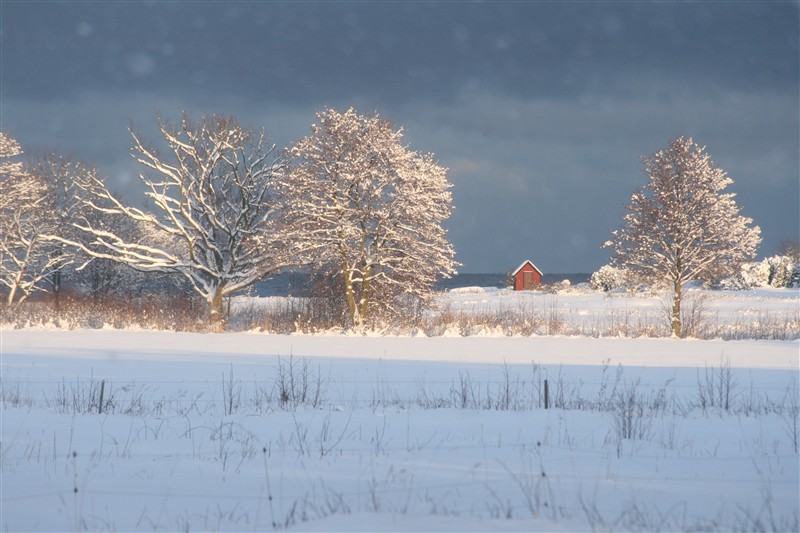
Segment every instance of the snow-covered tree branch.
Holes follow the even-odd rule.
[[[335,278],[346,305],[346,324],[358,326],[364,324],[374,309],[396,315],[403,311],[396,306],[405,297],[424,301],[429,299],[436,276],[449,276],[455,273],[454,251],[441,224],[451,215],[452,201],[446,169],[436,163],[432,155],[413,152],[402,145],[402,130],[394,130],[390,123],[376,115],[362,116],[352,109],[342,113],[329,109],[317,114],[319,123],[314,125],[310,134],[295,146],[292,153],[299,161],[281,185],[287,205],[285,214],[289,238],[302,250],[307,262],[315,272]]]
[[[644,158],[645,169],[649,182],[640,190],[633,194],[621,227],[605,245],[614,251],[613,264],[656,280],[669,282],[673,289],[673,302],[671,319],[673,336],[681,337],[680,311],[682,288],[688,282],[694,280],[718,280],[735,272],[743,262],[752,259],[761,241],[759,228],[752,225],[752,219],[740,215],[734,194],[721,192],[732,183],[726,172],[714,164],[707,153],[690,138],[678,137],[650,158]]]
[[[248,286],[263,276],[284,265],[287,260],[280,247],[273,246],[273,234],[279,221],[276,215],[273,181],[287,171],[286,156],[267,144],[263,133],[256,133],[243,128],[231,117],[205,116],[195,123],[185,113],[177,126],[162,122],[159,127],[169,149],[163,154],[145,145],[138,135],[132,132],[134,158],[151,172],[140,177],[146,188],[145,195],[153,207],[151,211],[126,205],[107,189],[102,180],[95,178],[89,186],[91,207],[103,213],[124,216],[137,223],[146,231],[143,239],[128,240],[112,227],[100,227],[87,220],[77,226],[92,236],[92,241],[84,249],[94,257],[113,259],[138,270],[181,274],[208,303],[212,330],[224,330],[223,297]]]

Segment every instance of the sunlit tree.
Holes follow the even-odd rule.
[[[142,271],[180,274],[186,278],[193,289],[208,302],[211,330],[218,331],[225,329],[223,298],[244,288],[283,265],[286,259],[272,243],[271,235],[277,221],[272,185],[275,178],[283,174],[287,167],[284,155],[268,145],[263,132],[257,133],[241,127],[232,117],[204,116],[196,123],[185,113],[177,125],[160,122],[159,127],[168,148],[163,153],[144,144],[140,137],[132,132],[134,158],[150,172],[139,176],[145,186],[150,209],[128,206],[110,192],[101,179],[92,180],[88,205],[102,213],[125,216],[138,223],[143,235],[141,239],[131,240],[113,227],[101,227],[87,220],[78,227],[92,236],[91,242],[81,247],[94,257],[112,259]]]
[[[0,282],[7,289],[6,302],[10,304],[22,302],[37,290],[42,290],[46,280],[52,277],[74,258],[70,253],[58,253],[61,245],[50,240],[47,236],[57,233],[59,228],[59,215],[54,201],[55,187],[48,175],[25,166],[18,158],[22,153],[19,143],[0,131],[0,231]]]
[[[742,216],[733,194],[723,192],[732,182],[725,171],[715,165],[703,147],[698,146],[691,138],[681,136],[671,141],[668,146],[651,157],[643,159],[648,182],[643,188],[632,195],[622,225],[605,245],[614,251],[613,264],[640,274],[654,281],[669,283],[673,291],[671,325],[673,336],[680,337],[682,333],[681,314],[682,289],[687,282],[694,280],[716,280],[737,272],[742,262],[752,259],[761,241],[759,228],[752,225],[752,219]]]
[[[437,276],[450,276],[455,272],[454,249],[447,239],[442,223],[452,214],[452,199],[446,169],[438,165],[431,154],[423,154],[410,150],[402,144],[402,132],[377,115],[360,115],[352,108],[343,113],[328,109],[317,114],[318,123],[312,126],[311,133],[297,143],[292,152],[297,161],[282,187],[286,208],[284,215],[291,240],[302,252],[301,257],[319,275],[333,279],[344,304],[346,325],[360,327],[376,312],[394,315],[401,313],[409,301],[426,302],[430,297]]]

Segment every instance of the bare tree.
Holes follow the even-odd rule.
[[[79,287],[97,304],[105,303],[109,297],[114,296],[132,297],[143,294],[149,284],[149,290],[153,291],[154,277],[152,273],[135,270],[123,263],[112,259],[104,258],[92,258],[77,268],[74,274]],[[113,228],[114,233],[124,240],[130,242],[144,242],[145,236],[140,223],[123,215],[111,215],[96,210],[92,210],[85,214],[84,224],[88,222],[93,228]]]
[[[272,182],[287,169],[285,156],[267,145],[263,132],[256,133],[243,128],[234,119],[220,116],[204,116],[196,123],[185,113],[177,126],[160,121],[159,126],[169,150],[164,154],[146,146],[133,131],[133,156],[153,174],[139,176],[146,187],[146,196],[154,209],[149,211],[125,205],[98,179],[92,180],[89,205],[105,214],[122,215],[140,224],[146,233],[142,240],[129,240],[112,227],[100,227],[87,220],[78,227],[92,235],[92,241],[82,248],[95,257],[115,260],[141,271],[177,273],[185,277],[194,290],[208,302],[211,327],[216,332],[224,329],[223,297],[246,287],[282,265],[285,259],[273,245],[271,235],[276,223]]]
[[[360,116],[352,108],[342,114],[330,108],[317,114],[319,124],[313,126],[310,135],[299,141],[291,153],[299,160],[282,185],[286,202],[285,221],[291,229],[290,240],[303,251],[306,261],[316,273],[335,280],[346,306],[346,325],[363,326],[373,310],[399,314],[402,300],[425,301],[430,297],[437,276],[449,276],[455,273],[454,249],[448,241],[441,223],[451,215],[452,200],[445,168],[438,165],[431,154],[422,154],[409,150],[401,144],[402,133],[377,115]]]
[[[671,325],[673,336],[680,337],[682,333],[680,307],[683,286],[689,281],[718,279],[737,271],[742,262],[752,259],[761,241],[759,227],[751,226],[752,219],[742,216],[732,193],[721,192],[733,182],[725,171],[715,165],[708,154],[690,138],[682,137],[671,140],[668,147],[659,151],[652,157],[643,159],[649,182],[632,196],[620,229],[614,231],[612,239],[604,244],[614,251],[613,264],[640,274],[651,280],[669,283],[673,290]]]
[[[54,266],[43,281],[53,295],[58,308],[68,268],[86,258],[78,248],[66,245],[65,240],[75,240],[83,237],[73,224],[84,216],[87,210],[85,200],[85,183],[98,173],[95,169],[86,165],[70,155],[63,155],[57,151],[38,153],[29,164],[30,172],[44,188],[44,194],[40,203],[49,217],[45,224],[47,232],[60,239],[44,239],[42,245],[46,247]]]
[[[70,256],[54,253],[54,246],[47,236],[58,231],[57,216],[53,202],[53,191],[47,178],[27,168],[19,161],[8,160],[23,154],[19,144],[5,134],[0,132],[0,182],[3,191],[0,197],[0,282],[9,291],[5,300],[9,304],[22,302],[34,292],[42,289],[43,282],[70,261]]]

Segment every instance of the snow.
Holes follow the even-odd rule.
[[[394,337],[339,335],[255,335],[251,333],[205,334],[134,330],[98,330],[70,331],[47,329],[4,331],[4,369],[19,357],[60,361],[65,357],[73,367],[79,360],[97,366],[121,360],[146,363],[151,362],[189,364],[198,361],[222,361],[227,364],[270,366],[273,358],[289,356],[311,358],[335,365],[341,360],[366,361],[402,361],[406,362],[494,365],[505,363],[519,365],[539,364],[569,366],[582,365],[599,366],[604,364],[629,366],[688,367],[718,366],[721,360],[729,361],[731,368],[747,368],[789,370],[798,367],[798,342],[770,341],[700,341],[694,340],[601,338],[544,336],[534,337],[507,337],[501,336],[463,337],[455,332],[453,336],[431,337],[408,336]]]
[[[440,297],[439,303],[442,308],[454,313],[494,316],[501,312],[537,316],[542,319],[555,319],[563,324],[566,331],[590,336],[595,331],[605,336],[616,327],[620,329],[628,328],[636,336],[649,327],[663,328],[665,314],[671,307],[671,293],[658,294],[640,293],[605,293],[592,290],[586,283],[573,286],[561,285],[556,292],[536,291],[515,291],[507,289],[486,288],[484,292],[470,288],[450,291]],[[740,330],[756,329],[769,323],[798,323],[800,319],[800,290],[764,288],[742,291],[713,291],[692,288],[684,290],[683,307],[687,311],[694,306],[708,329],[723,331],[733,336]]]
[[[719,530],[797,530],[800,513],[800,464],[797,450],[799,342],[649,339],[542,336],[423,336],[205,334],[103,329],[95,330],[0,330],[2,359],[2,467],[0,529],[17,531],[118,530],[464,531]],[[601,302],[634,307],[659,306],[645,298],[588,294],[512,294],[506,291],[456,291],[442,297],[464,312],[527,302],[533,307],[556,303],[579,318],[601,313]],[[721,315],[742,310],[797,309],[797,291],[762,291],[712,294]],[[543,409],[543,380],[549,384],[549,409]],[[100,387],[104,389],[104,413],[97,413]]]

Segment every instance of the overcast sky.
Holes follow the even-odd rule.
[[[799,14],[797,2],[510,2],[506,3],[412,2],[48,2],[3,0],[1,4],[0,128],[18,140],[28,153],[57,147],[99,167],[120,192],[133,196],[138,171],[130,156],[129,122],[154,138],[156,117],[176,118],[180,112],[233,114],[244,124],[265,132],[282,147],[307,134],[317,109],[355,107],[363,113],[376,111],[404,129],[411,149],[433,153],[450,171],[456,210],[447,226],[464,272],[504,272],[531,258],[545,273],[591,272],[608,261],[608,252],[599,248],[619,222],[630,193],[645,183],[640,156],[651,155],[680,133],[693,137],[732,178],[739,205],[762,229],[764,240],[758,256],[774,255],[781,240],[800,240]]]

